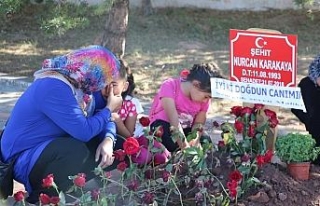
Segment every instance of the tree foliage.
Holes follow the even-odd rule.
[[[294,0],[294,2],[295,4],[304,8],[307,6],[311,6],[315,4],[313,3],[316,3],[316,0]]]
[[[37,8],[41,10],[46,10],[47,12],[36,15],[34,19],[39,26],[40,29],[50,35],[63,35],[67,31],[71,29],[78,28],[84,28],[90,24],[88,17],[94,15],[99,15],[97,16],[105,15],[111,7],[113,0],[104,0],[103,3],[96,6],[92,6],[87,3],[86,0],[77,0],[73,1],[53,0],[0,0],[0,19],[4,19],[7,24],[10,24],[12,20],[18,16],[22,16],[27,15],[34,12],[28,12],[28,10],[37,10]]]

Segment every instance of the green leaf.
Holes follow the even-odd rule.
[[[246,175],[250,174],[251,168],[252,167],[248,166],[240,165],[238,168],[238,169],[241,173]]]
[[[318,157],[318,156],[320,152],[315,145],[315,141],[312,137],[312,136],[308,134],[294,133],[290,133],[283,136],[278,137],[276,141],[276,152],[282,161],[289,163],[292,162],[304,162],[313,160]]]
[[[165,151],[161,148],[158,148],[154,147],[149,150],[153,153],[157,153]]]
[[[261,183],[261,182],[258,178],[254,177],[251,177],[251,180],[256,183]]]
[[[184,150],[183,151],[185,154],[190,155],[199,155],[199,151],[197,147],[189,147]]]
[[[188,134],[187,137],[186,136],[188,142],[192,140],[197,138],[198,134],[197,136],[197,132],[198,131],[194,130]]]
[[[167,170],[165,171],[171,172],[173,168],[173,165],[171,164],[167,164],[165,169]]]
[[[60,201],[58,202],[62,205],[65,205],[66,204],[66,200],[65,195],[61,190],[59,193],[59,195]]]

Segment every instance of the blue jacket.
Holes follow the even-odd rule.
[[[81,141],[86,142],[95,137],[102,139],[107,136],[116,139],[116,127],[114,122],[110,121],[111,113],[109,109],[105,108],[106,103],[102,96],[101,91],[94,94],[96,113],[90,117],[85,117],[71,89],[67,84],[60,80],[52,78],[44,78],[42,79],[37,79],[22,95],[18,100],[10,116],[10,119],[5,129],[1,142],[1,146],[2,156],[5,162],[11,159],[17,154],[21,153],[16,162],[14,169],[14,178],[25,185],[26,189],[29,193],[32,191],[28,176],[35,163],[43,150],[54,138],[70,136]]]

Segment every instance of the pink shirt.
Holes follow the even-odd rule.
[[[154,98],[149,115],[151,123],[157,120],[163,120],[169,122],[169,120],[165,113],[160,101],[162,97],[171,98],[174,100],[175,104],[179,117],[180,124],[183,128],[192,127],[194,119],[198,113],[202,111],[207,112],[209,107],[210,101],[204,102],[197,102],[193,101],[182,92],[181,87],[181,83],[180,78],[169,78],[163,82],[158,93]]]

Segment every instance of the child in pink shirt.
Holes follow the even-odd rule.
[[[164,132],[162,138],[162,143],[171,153],[179,148],[183,149],[190,146],[186,139],[182,142],[180,139],[176,142],[173,141],[171,137],[170,127],[172,126],[185,135],[188,135],[196,126],[203,125],[206,120],[206,116],[211,100],[211,87],[210,78],[215,77],[222,78],[222,75],[218,71],[216,66],[212,64],[195,64],[190,71],[185,71],[185,77],[175,78],[170,78],[164,81],[161,86],[158,93],[154,98],[149,115],[151,123],[151,127],[154,131],[157,127],[162,126]]]

